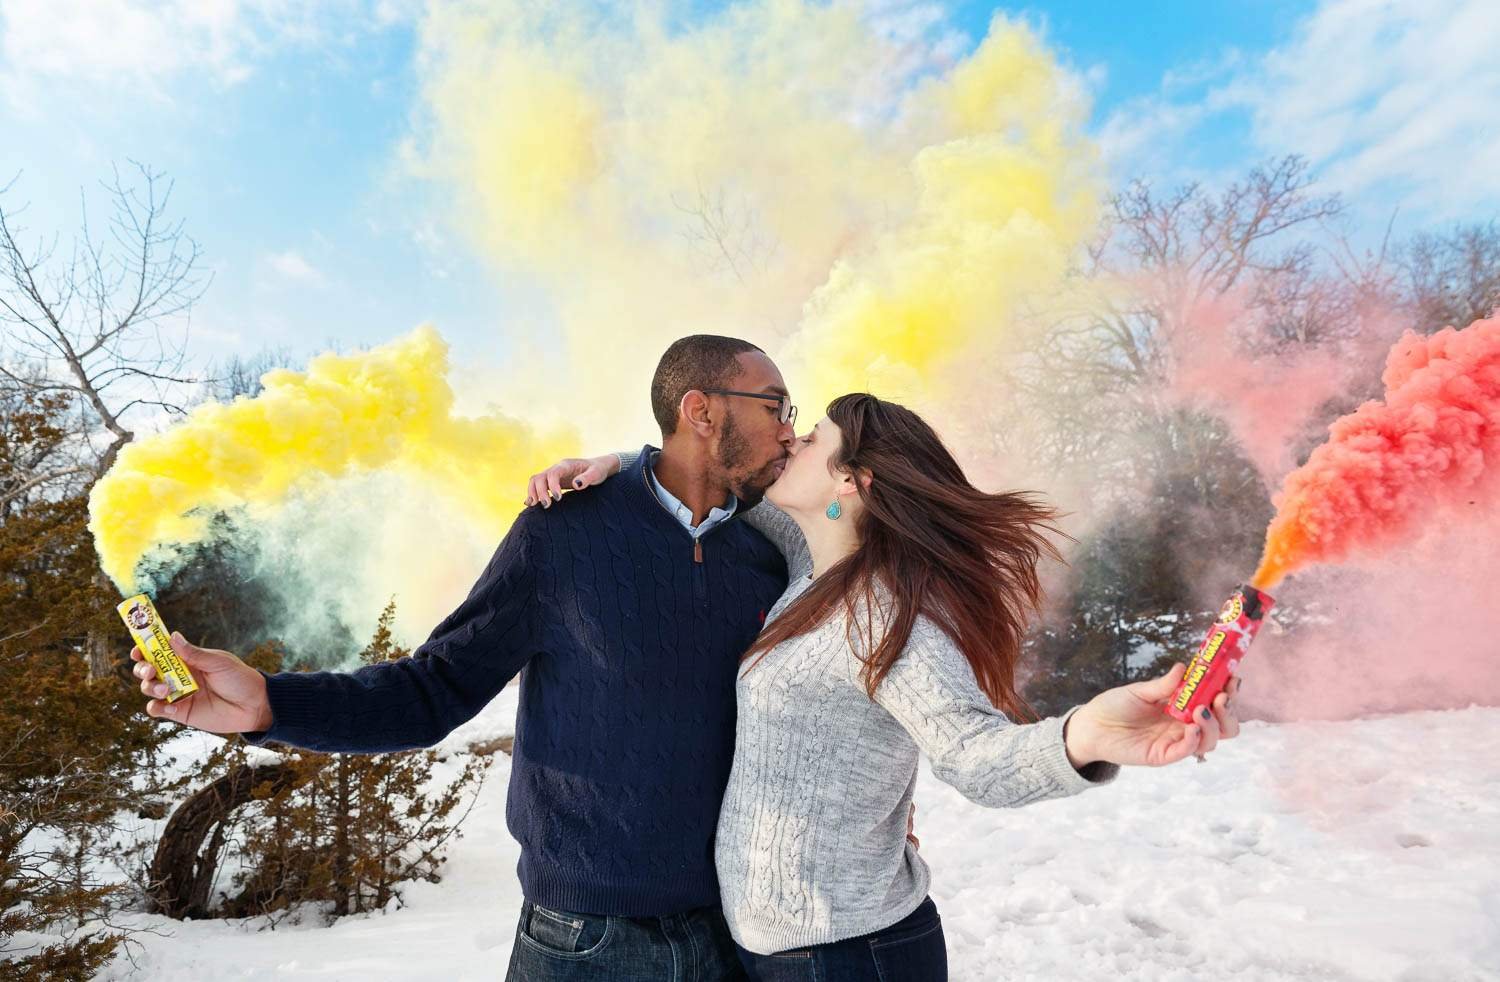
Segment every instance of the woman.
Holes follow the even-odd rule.
[[[1159,711],[1181,677],[1180,667],[1153,681],[1112,689],[1060,716],[1018,726],[1012,719],[1034,717],[1016,691],[1014,678],[1027,615],[1040,601],[1037,561],[1056,552],[1046,538],[1054,514],[1024,494],[988,494],[972,486],[933,430],[911,410],[864,393],[834,399],[825,418],[796,443],[783,473],[747,516],[786,556],[790,583],[740,667],[735,755],[716,835],[715,857],[726,918],[747,972],[755,979],[943,980],[948,976],[941,921],[928,894],[930,872],[906,833],[920,750],[928,755],[935,774],[981,805],[1011,807],[1071,794],[1114,780],[1120,764],[1166,764],[1209,749],[1216,736],[1233,737],[1239,727],[1221,694],[1212,719],[1186,727]],[[547,486],[595,484],[622,466],[616,454],[575,469],[553,470],[532,480],[533,498],[545,498]]]

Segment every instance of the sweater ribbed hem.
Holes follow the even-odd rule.
[[[532,903],[557,910],[578,913],[633,917],[666,916],[709,906],[717,908],[720,902],[717,878],[712,872],[653,878],[635,877],[626,882],[608,883],[572,875],[554,865],[535,859],[523,852],[517,870],[524,897]]]
[[[897,906],[861,917],[835,914],[832,924],[815,928],[803,927],[775,927],[750,919],[735,919],[726,904],[726,919],[731,935],[740,946],[754,953],[764,955],[815,945],[830,944],[886,929],[904,919],[917,909],[929,895],[931,876],[924,863],[920,868],[923,874],[913,882],[913,892]]]

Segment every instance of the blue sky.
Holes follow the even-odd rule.
[[[999,8],[1017,12],[1043,27],[1062,55],[1079,68],[1102,67],[1106,83],[1095,90],[1097,109],[1105,115],[1118,109],[1126,100],[1156,91],[1166,73],[1221,59],[1230,51],[1264,51],[1285,40],[1298,20],[1316,7],[1310,0],[1234,0],[1203,3],[1155,0],[1118,3],[1101,0],[1069,1]],[[967,3],[955,9],[955,19],[972,34],[981,33],[995,6],[991,4]]]
[[[446,227],[434,192],[403,175],[399,152],[415,111],[418,5],[402,0],[331,0],[317,5],[263,0],[5,0],[0,9],[0,182],[21,175],[4,200],[7,210],[29,202],[22,223],[36,232],[72,234],[83,188],[98,211],[97,180],[135,158],[176,180],[174,213],[201,244],[215,279],[194,317],[194,351],[200,358],[251,353],[283,345],[299,357],[323,348],[380,342],[430,320],[461,345],[503,349],[496,317],[526,286],[502,279]],[[1377,227],[1399,206],[1398,232],[1500,214],[1500,139],[1493,106],[1500,105],[1500,6],[1486,0],[1402,4],[1375,0],[1291,0],[1118,3],[1094,0],[1000,6],[1038,26],[1062,60],[1085,79],[1094,103],[1093,125],[1113,175],[1219,182],[1276,153],[1309,154],[1325,189],[1343,192],[1362,227]],[[997,7],[964,2],[945,8],[950,27],[977,40]],[[914,6],[885,0],[884,9]]]

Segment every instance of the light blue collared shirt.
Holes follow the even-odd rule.
[[[652,454],[645,467],[647,478],[658,499],[667,510],[676,517],[696,540],[718,525],[732,517],[736,512],[738,501],[731,493],[725,507],[713,507],[707,517],[696,527],[692,524],[693,512],[654,478],[654,463],[659,451]]]

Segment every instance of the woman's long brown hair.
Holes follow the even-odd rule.
[[[1037,716],[1015,689],[1015,676],[1028,617],[1041,603],[1041,587],[1036,565],[1043,556],[1062,559],[1047,533],[1057,534],[1056,512],[1025,492],[990,494],[975,488],[935,432],[909,408],[857,392],[837,398],[828,406],[828,416],[842,431],[842,445],[830,456],[829,467],[840,473],[870,473],[870,484],[855,480],[863,506],[855,518],[860,547],[824,573],[763,631],[745,657],[756,662],[779,643],[812,631],[828,620],[841,602],[847,612],[851,645],[865,653],[861,679],[870,698],[906,648],[917,615],[926,615],[950,637],[968,661],[981,688],[993,704],[1013,718],[1033,722]],[[855,625],[863,622],[864,638],[855,638]]]

